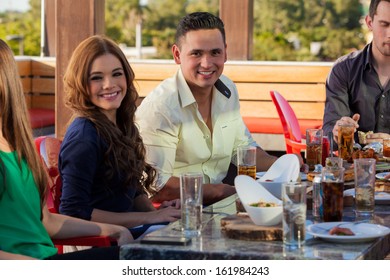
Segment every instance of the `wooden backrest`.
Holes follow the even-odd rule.
[[[289,102],[299,120],[322,120],[326,96],[325,89],[326,78],[333,63],[299,62],[267,62],[245,61],[230,61],[225,64],[224,74],[235,82],[240,96],[241,114],[245,117],[268,118],[278,118],[278,114],[272,102],[269,92],[275,90],[283,93],[284,98]],[[55,58],[22,57],[17,60],[25,91],[27,104],[31,108],[55,108]],[[138,103],[142,102],[144,97],[163,80],[174,75],[179,66],[171,60],[129,60],[130,64],[135,72],[135,84],[140,96]],[[59,115],[56,122],[62,122]]]
[[[28,108],[34,108],[55,109],[55,58],[36,58],[16,57],[17,62]]]

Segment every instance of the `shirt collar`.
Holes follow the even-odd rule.
[[[178,93],[181,101],[182,107],[185,107],[191,104],[196,103],[196,101],[186,81],[182,72],[181,68],[179,68],[178,73],[177,71],[176,77],[178,88]]]
[[[373,62],[372,53],[371,48],[372,50],[372,43],[369,43],[366,48],[365,50],[366,54],[365,57],[364,68],[365,70],[369,70],[373,69],[372,62]]]
[[[182,72],[181,68],[180,67],[177,73],[176,72],[176,77],[178,88],[178,92],[181,102],[183,108],[194,103],[196,103],[196,101],[186,81]],[[223,105],[227,102],[228,98],[226,98],[214,85],[213,90],[213,104],[218,104],[223,107]]]

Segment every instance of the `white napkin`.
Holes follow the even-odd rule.
[[[293,154],[285,154],[277,159],[264,175],[257,181],[262,182],[271,181],[276,182],[284,182],[297,181],[300,173],[300,164],[297,155]]]

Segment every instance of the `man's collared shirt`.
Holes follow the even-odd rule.
[[[328,77],[326,84],[326,100],[323,124],[324,133],[326,134],[332,130],[337,120],[344,116],[352,117],[356,113],[360,114],[359,126],[358,130],[365,132],[371,131],[378,132],[390,133],[390,82],[383,87],[373,66],[371,50],[372,44],[368,44],[363,50],[356,51],[340,58],[336,61]]]
[[[186,172],[200,172],[204,174],[204,183],[221,183],[227,173],[231,160],[235,156],[237,145],[250,145],[257,146],[244,123],[240,114],[239,99],[236,87],[232,81],[223,75],[219,79],[232,91],[229,99],[214,87],[212,101],[212,134],[200,115],[196,101],[180,69],[175,76],[164,81],[143,100],[136,113],[136,120],[139,126],[141,135],[147,151],[147,161],[158,170],[158,189],[162,188],[171,176],[178,176]]]

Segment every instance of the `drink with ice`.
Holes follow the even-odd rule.
[[[203,173],[185,173],[180,176],[181,207],[181,229],[185,236],[199,236],[201,233],[202,213],[203,197],[202,185],[203,183]]]
[[[355,201],[356,211],[359,213],[364,213],[371,214],[374,210],[375,203],[374,196],[374,189],[371,184],[367,184],[363,185],[360,185],[356,186],[355,191]]]
[[[238,175],[246,175],[252,177],[254,179],[256,179],[256,166],[254,165],[239,165],[238,168]]]
[[[256,149],[258,149],[254,146],[239,146],[237,149],[237,159],[238,175],[246,175],[251,177],[256,180]]]
[[[323,139],[323,130],[321,129],[307,129],[306,132],[306,163],[309,167],[310,172],[311,171],[315,169],[315,165],[320,164],[322,164]]]
[[[290,247],[300,247],[304,244],[305,240],[306,209],[307,207],[306,200],[306,196],[307,184],[303,183],[295,182],[290,182],[288,183],[283,183],[282,186],[283,215],[283,240],[284,244]]]
[[[341,221],[343,212],[343,198],[344,182],[322,182],[323,198],[323,216],[324,222]]]
[[[375,203],[375,184],[376,164],[376,160],[369,158],[363,158],[354,160],[355,184],[355,210],[357,215],[362,216],[369,216],[373,215],[374,211]]]
[[[292,204],[294,203],[288,203],[283,206],[283,216],[284,214],[283,223],[283,240],[285,244],[299,246],[303,244],[305,239],[305,233],[306,211],[306,203]]]
[[[311,171],[315,169],[315,165],[318,164],[322,164],[322,144],[318,143],[311,143],[306,145],[306,163]]]
[[[344,125],[339,125],[338,136],[338,151],[339,157],[350,162],[351,162],[352,158],[354,141],[354,132],[355,128],[353,125],[349,124],[342,124]]]
[[[201,206],[200,204],[195,201],[189,201],[191,202],[187,202],[182,206],[181,225],[182,230],[184,231],[186,236],[196,236],[200,235],[201,231],[202,204]]]

